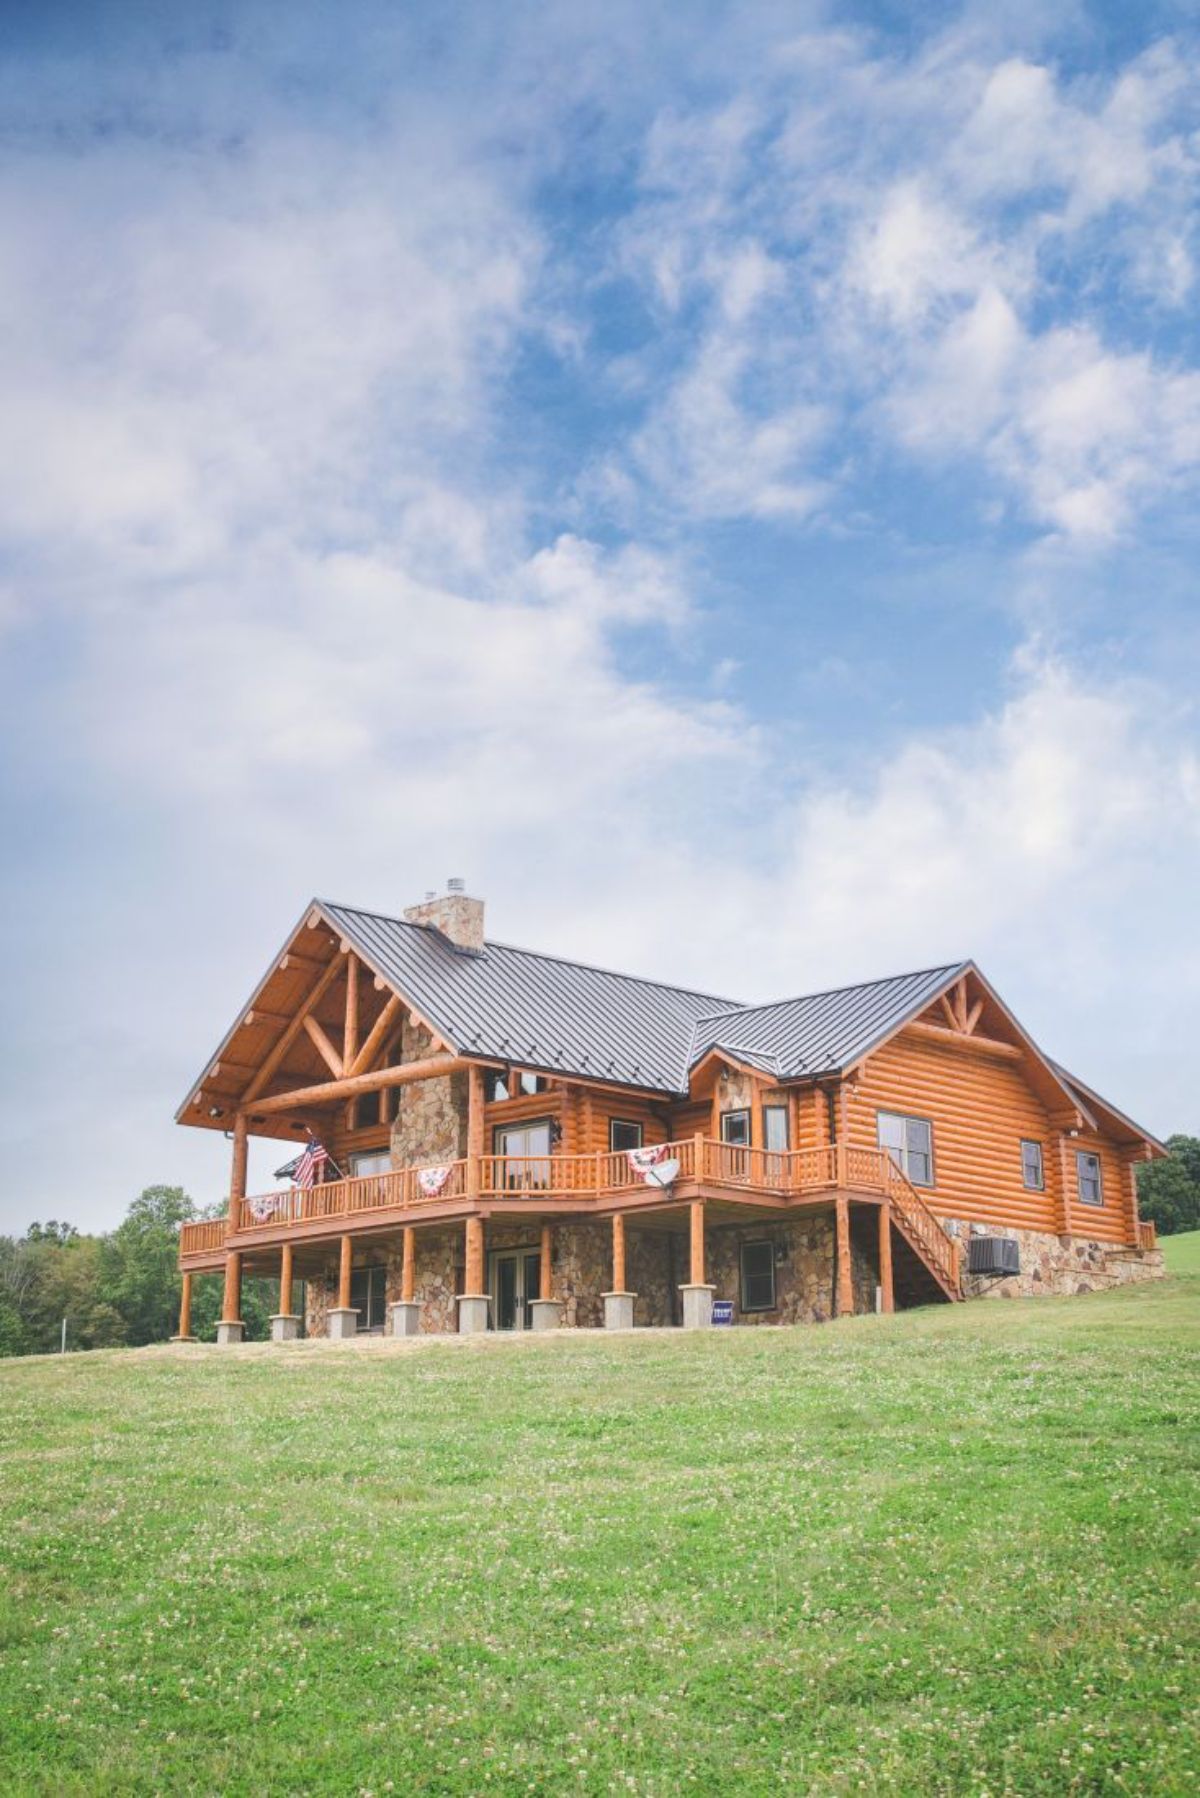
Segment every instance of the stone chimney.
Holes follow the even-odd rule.
[[[447,881],[445,894],[427,893],[422,902],[404,910],[405,920],[418,925],[434,927],[459,948],[482,952],[484,945],[484,901],[466,895],[464,880],[453,877]]]

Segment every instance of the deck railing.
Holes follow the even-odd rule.
[[[784,1151],[767,1150],[695,1136],[662,1145],[659,1163],[640,1169],[625,1151],[581,1155],[511,1156],[486,1155],[478,1159],[478,1184],[472,1189],[471,1164],[466,1158],[430,1167],[409,1167],[236,1200],[230,1217],[182,1225],[180,1247],[183,1256],[220,1249],[228,1234],[239,1234],[377,1212],[409,1212],[455,1199],[591,1199],[654,1188],[664,1163],[677,1163],[676,1181],[729,1187],[773,1197],[790,1197],[840,1188],[883,1195],[890,1201],[898,1228],[949,1285],[958,1284],[958,1246],[885,1150],[838,1144]],[[1140,1246],[1153,1246],[1153,1225],[1139,1225]]]

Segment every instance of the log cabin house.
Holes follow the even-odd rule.
[[[182,1226],[180,1339],[189,1340],[193,1277],[224,1277],[221,1342],[241,1341],[240,1292],[246,1274],[280,1280],[272,1337],[531,1329],[712,1323],[796,1322],[983,1295],[1091,1290],[1160,1272],[1153,1227],[1138,1220],[1135,1164],[1165,1152],[1150,1134],[1045,1056],[971,961],[755,1007],[484,940],[484,906],[454,883],[397,918],[314,900],[179,1110],[178,1121],[232,1138],[228,1215]],[[253,1196],[246,1192],[250,1135],[299,1146],[316,1136],[331,1156],[317,1184]]]

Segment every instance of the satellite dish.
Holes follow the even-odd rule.
[[[645,1183],[663,1187],[670,1186],[678,1179],[681,1165],[677,1159],[667,1159],[652,1165],[645,1170]]]

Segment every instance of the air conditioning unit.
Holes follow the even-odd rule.
[[[1014,1275],[1020,1272],[1019,1244],[1012,1239],[994,1236],[972,1238],[969,1243],[968,1270],[969,1274],[996,1277]]]

